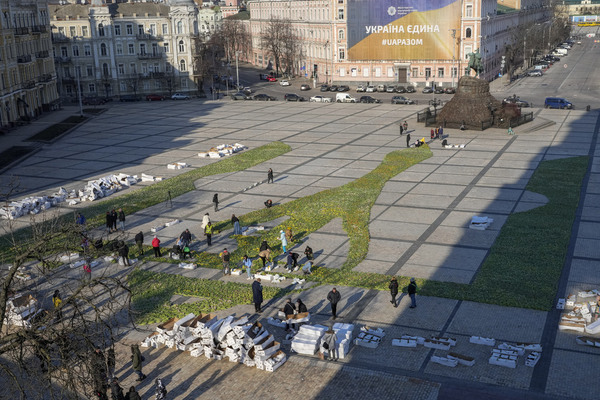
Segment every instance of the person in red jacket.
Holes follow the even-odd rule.
[[[152,241],[152,245],[154,252],[155,257],[161,257],[160,246],[160,241],[157,236],[154,236],[153,240]]]

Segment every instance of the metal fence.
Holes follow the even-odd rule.
[[[441,126],[445,128],[482,131],[492,127],[500,127],[500,121],[492,119],[482,121],[478,124],[470,124],[465,122],[464,124],[456,122],[442,121],[438,121],[437,118],[436,110],[425,109],[417,113],[417,122],[424,123],[426,127],[436,127]],[[533,121],[534,117],[533,112],[525,113],[518,117],[511,119],[509,126],[514,127]]]

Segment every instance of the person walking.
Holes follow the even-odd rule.
[[[134,239],[138,249],[139,254],[140,258],[143,254],[143,246],[144,236],[142,231],[138,232],[140,233],[137,233]]]
[[[252,278],[252,270],[251,272],[252,264],[252,260],[247,257],[249,256],[245,255],[243,256],[242,265],[246,268],[247,276],[247,280],[253,279]]]
[[[271,262],[271,251],[268,247],[267,249],[260,251],[258,255],[262,261],[263,266],[263,270],[266,266],[266,262]]]
[[[125,231],[125,214],[122,208],[119,208],[118,214],[118,218],[120,229],[123,231]]]
[[[130,266],[129,257],[128,258],[129,251],[129,247],[124,241],[120,241],[119,244],[118,253],[122,260],[124,266]]]
[[[507,133],[510,135],[514,135],[514,132],[511,126],[509,126]]]
[[[270,167],[267,173],[267,183],[273,183],[273,171]]]
[[[212,221],[210,221],[209,213],[206,213],[203,217],[201,226],[202,230],[204,230],[208,223]]]
[[[253,300],[255,307],[255,312],[260,313],[262,312],[261,307],[261,305],[263,301],[263,289],[260,278],[258,278],[253,282],[252,286]]]
[[[142,400],[140,395],[139,394],[136,390],[134,386],[131,386],[125,397],[126,400]]]
[[[404,125],[400,124],[400,136],[404,135],[403,134],[404,128],[403,130],[403,126]]]
[[[239,219],[234,215],[236,214],[232,214],[231,222],[233,227],[233,234],[236,235],[242,235],[242,231],[240,226]]]
[[[410,134],[407,133],[406,140],[406,144],[407,146],[405,147],[410,148],[410,142],[411,138]]]
[[[336,334],[333,328],[329,328],[325,333],[321,341],[321,349],[327,351],[328,355],[328,361],[337,361],[338,357],[338,354],[336,346],[337,338]]]
[[[392,277],[388,287],[389,287],[391,296],[391,302],[395,308],[397,305],[396,297],[398,293],[398,283],[396,277]]]
[[[219,207],[218,206],[219,202],[218,195],[219,194],[215,193],[212,200],[214,207],[214,211],[217,212],[219,211]]]
[[[292,319],[296,312],[296,308],[292,302],[292,298],[288,298],[285,304],[283,310],[284,315],[285,313],[286,323],[286,327],[285,331],[287,332],[290,331],[290,326],[291,324],[293,330],[296,327],[294,323],[290,324],[289,320]]]
[[[160,246],[160,241],[156,235],[155,235],[152,241],[152,245],[154,252],[154,256],[157,257],[161,257]]]
[[[92,276],[92,272],[90,262],[87,260],[86,260],[83,265],[83,270],[84,274],[83,283],[85,284],[89,284],[91,285]]]
[[[287,240],[285,234],[286,233],[282,230],[280,230],[280,240],[282,245],[282,249],[285,254],[287,251]]]
[[[112,381],[110,386],[111,390],[111,396],[112,400],[125,400],[122,387],[119,384],[118,378],[113,376]]]
[[[406,120],[405,120],[403,124],[403,128],[405,132],[408,132],[408,124]]]
[[[188,247],[192,240],[192,236],[190,231],[188,230],[190,229],[186,229],[180,234],[181,246],[182,248],[187,247]]]
[[[207,246],[211,246],[212,241],[212,237],[213,227],[210,221],[208,223],[205,228],[204,231],[207,241]]]
[[[340,294],[335,287],[327,294],[327,299],[330,303],[332,312],[332,317],[334,321],[337,317],[337,305],[341,298]]]
[[[139,345],[133,344],[131,347],[131,351],[132,367],[134,371],[138,376],[137,381],[143,381],[147,376],[143,374],[142,369],[144,358],[140,352]]]
[[[56,322],[58,322],[62,321],[62,310],[61,305],[62,307],[62,301],[59,290],[57,288],[54,293],[52,297],[52,300],[54,308],[56,315]]]
[[[118,215],[116,210],[114,209],[112,209],[111,214],[111,230],[112,232],[116,232],[117,230],[117,225]]]
[[[229,266],[230,258],[230,254],[227,249],[228,248],[224,248],[223,252],[220,254],[221,256],[223,267],[223,272],[224,276],[227,275],[231,275],[230,269]]]
[[[411,300],[411,306],[408,308],[416,308],[416,295],[417,287],[416,283],[415,278],[410,278],[410,282],[408,286],[407,291]]]

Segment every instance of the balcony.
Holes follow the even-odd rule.
[[[70,38],[66,36],[63,34],[52,34],[52,42],[59,43],[65,43],[70,42]]]
[[[17,62],[20,64],[28,63],[32,61],[32,56],[30,55],[22,55],[17,57]]]
[[[47,50],[43,50],[36,53],[36,58],[42,59],[43,58],[48,58],[49,56],[49,51]]]
[[[62,78],[62,83],[65,84],[75,84],[75,78],[70,76],[66,76]]]
[[[31,30],[33,34],[37,34],[46,33],[47,31],[47,27],[44,25],[36,25],[32,27]]]
[[[31,89],[35,88],[36,84],[35,80],[29,80],[21,83],[21,84],[22,89]]]
[[[38,82],[43,83],[50,82],[53,78],[52,74],[43,74],[38,77]]]
[[[155,79],[165,78],[165,73],[163,72],[150,72],[150,76]]]
[[[149,33],[145,33],[143,34],[137,34],[136,37],[139,40],[162,40],[162,36],[157,36],[153,34]]]
[[[57,56],[59,57],[55,57],[55,62],[60,63],[70,63],[71,61],[71,57],[63,56]]]
[[[163,58],[164,54],[163,52],[155,52],[151,53],[139,53],[138,55],[138,59],[158,59]]]
[[[16,36],[27,35],[29,34],[29,28],[27,27],[19,27],[15,28],[15,34]]]

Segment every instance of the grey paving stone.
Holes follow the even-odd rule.
[[[489,250],[500,232],[492,230],[481,231],[458,227],[439,226],[428,238],[428,241],[434,243],[450,245],[465,246],[476,247]]]
[[[425,224],[420,224],[401,222],[377,220],[370,223],[369,227],[369,231],[372,238],[380,238],[413,241],[417,240],[425,231],[430,226]]]
[[[591,394],[593,397],[598,391],[595,383],[596,379],[596,375],[590,367],[598,362],[598,355],[582,354],[557,349],[554,351],[549,372],[546,389],[546,393],[558,396],[573,397],[581,399],[589,399]]]
[[[366,259],[361,262],[355,267],[354,266],[353,271],[362,272],[375,273],[384,274],[396,263],[392,261],[372,260]]]
[[[465,186],[458,185],[440,184],[420,183],[415,186],[410,192],[410,194],[426,195],[435,196],[442,196],[455,197],[459,195],[465,188]]]
[[[395,262],[410,246],[410,243],[381,239],[371,239],[369,243],[369,250],[366,259],[370,260]]]
[[[574,258],[571,260],[571,264],[569,278],[569,282],[578,282],[587,284],[591,286],[600,286],[600,271],[598,268],[598,261],[594,260],[585,260]],[[590,290],[586,288],[585,290]]]
[[[591,258],[600,260],[600,240],[580,238],[578,237],[575,243],[574,257]]]
[[[419,250],[409,259],[409,263],[426,266],[437,267],[450,267],[474,271],[478,269],[486,254],[486,250],[455,247],[435,244],[427,243],[420,246]]]
[[[522,190],[501,188],[495,188],[475,186],[466,195],[466,197],[470,197],[484,199],[512,200],[518,200],[523,192]]]
[[[454,201],[454,197],[450,196],[421,195],[419,195],[410,193],[405,195],[395,203],[395,205],[402,206],[408,206],[430,208],[440,208],[444,209],[448,207]]]
[[[416,264],[408,261],[399,269],[398,275],[445,282],[451,282],[465,284],[469,284],[474,277],[475,271],[470,269],[456,268],[450,265],[445,265],[429,266],[420,264]]]
[[[478,185],[487,186],[508,188],[519,189],[524,189],[528,183],[529,179],[523,178],[512,178],[500,177],[484,176],[478,181]]]
[[[511,213],[515,205],[515,201],[507,201],[492,199],[485,199],[469,198],[467,197],[460,201],[460,202],[455,208],[456,210],[467,211],[471,211],[476,214],[494,213],[507,214]]]

